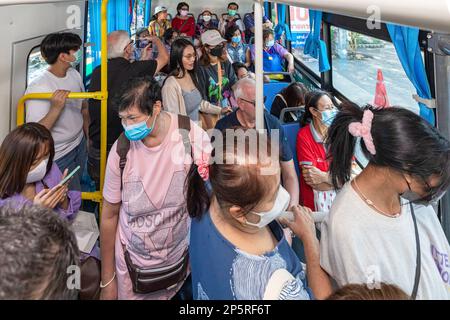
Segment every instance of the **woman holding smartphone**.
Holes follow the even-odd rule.
[[[72,221],[81,206],[81,191],[68,191],[69,178],[64,184],[59,183],[67,176],[67,168],[63,175],[53,161],[55,152],[53,139],[50,132],[43,126],[37,123],[26,123],[8,134],[0,147],[0,206],[7,205],[14,207],[34,204],[52,209],[62,217]]]

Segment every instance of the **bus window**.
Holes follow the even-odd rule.
[[[414,88],[410,81],[407,77],[399,60],[393,44],[379,39],[333,26],[331,26],[332,48],[332,68],[333,86],[348,98],[359,103],[373,103],[377,78],[377,70],[381,69],[383,75],[389,101],[391,105],[397,105],[407,107],[412,111],[418,112],[417,103],[413,100],[412,95],[416,93]]]
[[[36,46],[38,47],[33,48],[28,56],[27,63],[27,82],[26,84],[27,86],[42,75],[44,71],[48,68],[48,65],[42,57],[40,51],[40,46]]]
[[[310,31],[309,18],[309,10],[305,8],[290,6],[290,26],[292,39],[291,43],[292,49],[292,54],[299,60],[307,67],[317,75],[320,76],[318,60],[311,57],[303,53],[305,41]]]

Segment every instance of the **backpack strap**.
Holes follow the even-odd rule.
[[[121,191],[123,187],[123,174],[124,170],[127,160],[127,155],[130,148],[130,142],[123,133],[118,137],[116,151],[120,159],[119,162],[120,173],[121,181]]]

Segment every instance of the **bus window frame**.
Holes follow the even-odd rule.
[[[352,101],[333,86],[332,66],[333,62],[331,48],[331,26],[345,29],[352,32],[356,32],[364,35],[392,43],[386,24],[382,22],[379,29],[375,29],[371,30],[367,28],[366,20],[362,19],[324,12],[322,22],[322,31],[323,39],[327,46],[327,55],[329,59],[330,66],[330,70],[326,72],[321,72],[319,76],[296,57],[294,55],[296,70],[313,82],[318,85],[317,87],[328,91],[342,101]],[[427,77],[431,88],[432,98],[435,98],[434,58],[432,53],[427,51],[427,35],[430,31],[419,30],[419,44],[421,49],[424,54],[424,61]],[[290,28],[290,5],[286,17],[287,22]],[[292,52],[291,42],[289,40],[288,45],[289,52]]]

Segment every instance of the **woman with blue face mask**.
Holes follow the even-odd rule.
[[[375,288],[382,282],[396,285],[414,299],[425,300],[450,300],[449,262],[450,246],[433,206],[447,190],[450,182],[450,143],[438,130],[418,115],[405,108],[397,107],[379,109],[351,104],[343,106],[328,130],[327,144],[331,161],[330,173],[334,187],[340,189],[328,216],[321,226],[321,265],[340,287],[353,283],[367,283]],[[355,146],[359,143],[369,163],[357,177],[350,179],[351,164]]]
[[[241,32],[237,26],[231,26],[226,30],[225,34],[225,38],[227,41],[227,45],[226,49],[227,51],[228,57],[231,63],[239,62],[245,64],[246,67],[249,67],[251,65],[250,58],[250,54],[248,45],[244,44],[242,39]]]
[[[305,112],[301,120],[302,127],[297,136],[297,154],[301,173],[300,186],[300,203],[312,210],[320,210],[315,206],[314,199],[314,190],[319,191],[326,191],[333,190],[328,172],[328,163],[324,141],[327,135],[328,127],[332,122],[338,111],[332,100],[331,96],[327,93],[322,91],[313,91],[306,94],[305,99]]]
[[[289,206],[290,196],[280,183],[280,167],[278,159],[270,156],[270,147],[265,134],[254,134],[256,140],[244,139],[243,145],[236,146],[240,138],[234,138],[234,145],[229,144],[230,138],[224,134],[219,140],[215,139],[211,160],[205,158],[203,163],[192,166],[187,179],[187,207],[192,220],[191,226],[190,251],[193,291],[193,298],[197,300],[242,300],[285,299],[310,300],[313,296],[319,299],[327,297],[331,290],[329,279],[319,266],[319,246],[310,212],[305,208],[294,205],[290,210],[294,211],[295,219],[290,226],[297,236],[302,239],[306,253],[307,273],[285,237],[281,225],[277,220]],[[227,131],[227,135],[233,132]]]
[[[185,298],[189,290],[187,246],[190,223],[183,194],[184,183],[192,155],[194,159],[202,158],[202,152],[209,152],[209,136],[187,117],[162,111],[161,87],[154,79],[141,77],[130,80],[117,96],[114,104],[118,111],[124,130],[124,135],[119,137],[109,154],[106,170],[103,196],[104,200],[101,220],[102,290],[101,299],[160,299],[164,300]],[[166,266],[166,272],[157,272]],[[167,268],[174,265],[178,268]],[[137,270],[144,270],[142,274]]]
[[[263,32],[263,70],[266,72],[283,72],[284,59],[287,63],[287,72],[293,73],[295,68],[294,67],[294,59],[292,54],[286,49],[281,45],[275,41],[274,34],[273,30],[269,29],[264,29]],[[252,45],[250,49],[251,60],[254,65],[255,59],[255,45]]]

